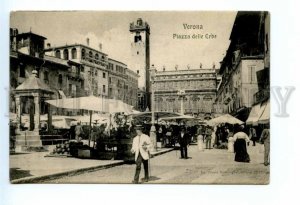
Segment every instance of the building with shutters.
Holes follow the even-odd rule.
[[[138,104],[137,95],[138,97],[138,79],[139,75],[135,72],[127,68],[127,65],[119,61],[109,58],[108,61],[108,71],[109,75],[108,82],[108,93],[109,93],[108,97],[111,99],[116,99],[121,100],[124,102],[137,108]]]
[[[265,82],[264,87],[269,88],[269,78],[264,77],[260,79],[257,74],[265,71],[268,73],[269,71],[265,69],[264,54],[265,47],[264,45],[265,39],[264,32],[262,32],[262,22],[266,12],[238,12],[230,36],[230,43],[225,56],[222,61],[219,73],[222,77],[220,85],[217,92],[216,105],[220,107],[223,111],[223,113],[228,113],[238,118],[243,121],[247,120],[250,111],[253,104],[258,100],[256,96],[262,84],[259,82]]]

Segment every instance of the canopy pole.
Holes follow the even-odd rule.
[[[90,148],[91,133],[91,129],[92,117],[92,111],[88,111],[90,112],[90,117],[89,130],[89,139],[88,144]]]
[[[110,112],[109,117],[109,126],[108,131],[109,137],[110,139],[111,134],[111,130],[110,132],[111,128],[111,118],[112,116]]]

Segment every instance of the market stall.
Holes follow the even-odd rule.
[[[128,134],[125,130],[130,130],[125,126],[127,119],[126,115],[132,113],[132,106],[129,105],[119,100],[111,99],[105,99],[92,96],[87,97],[73,98],[62,99],[52,100],[45,101],[55,107],[79,110],[88,110],[90,115],[88,116],[83,116],[77,120],[84,122],[89,122],[88,139],[87,146],[78,149],[78,153],[83,153],[83,156],[89,157],[100,158],[105,158],[110,159],[115,158],[119,158],[127,156],[123,153],[128,152],[129,146],[132,140]],[[111,156],[105,157],[105,155],[106,155],[116,152]],[[93,143],[90,142],[93,135]],[[93,113],[95,110],[98,114]]]

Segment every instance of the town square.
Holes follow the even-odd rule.
[[[209,12],[139,12],[87,11],[67,12],[17,11],[10,14],[10,78],[9,101],[10,153],[9,158],[10,182],[14,184],[35,183],[162,184],[269,184],[270,172],[270,15],[267,11]]]

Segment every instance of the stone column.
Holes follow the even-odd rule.
[[[72,58],[72,48],[71,48],[69,49],[68,50],[68,55],[70,61]]]
[[[15,96],[16,108],[17,119],[15,120],[17,121],[16,134],[19,134],[20,133],[21,117],[21,107],[20,96]]]
[[[80,47],[77,47],[76,49],[77,53],[77,57],[76,55],[77,59],[81,59],[81,52]]]
[[[63,56],[64,58],[63,54],[63,51],[64,50],[60,49],[60,58],[63,59],[64,59]]]
[[[154,111],[155,113],[154,106],[154,91],[152,88],[151,99],[151,123],[152,125],[150,131],[150,137],[152,144],[153,147],[152,148],[153,151],[157,151],[157,140],[155,124],[155,118],[154,113],[155,115]],[[153,84],[152,85],[153,87]]]
[[[34,119],[34,125],[35,123],[34,130],[35,132],[39,132],[40,124],[40,98],[39,94],[35,94],[34,97],[35,112]]]
[[[48,106],[48,121],[47,126],[48,124],[48,132],[52,132],[52,112],[51,105],[50,104],[46,105]]]
[[[179,97],[181,98],[180,102],[181,100],[180,109],[180,114],[183,115],[184,115],[184,104],[183,106],[184,100],[184,96]]]

